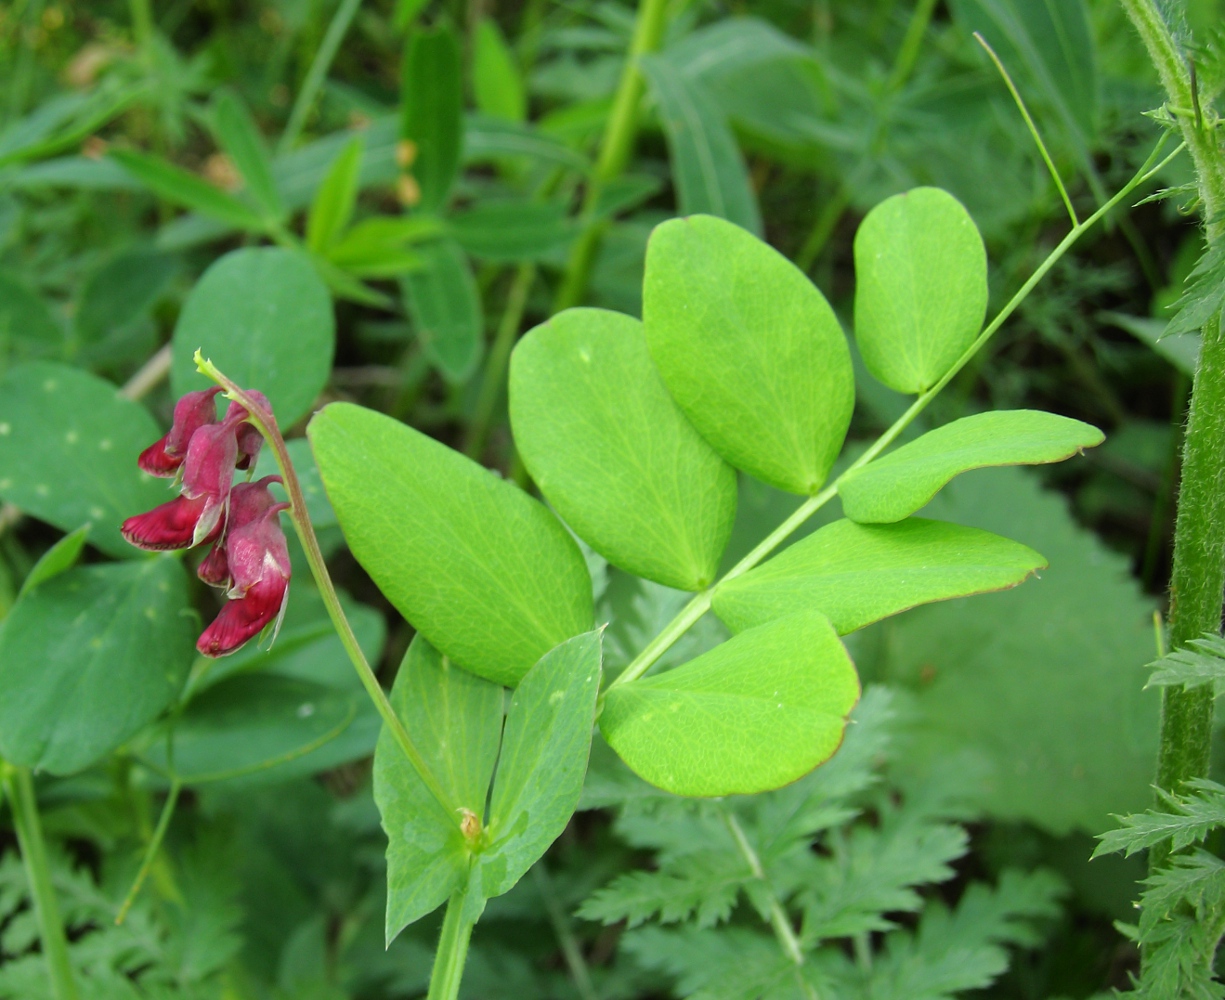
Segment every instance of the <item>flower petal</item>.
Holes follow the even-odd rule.
[[[145,513],[128,518],[121,527],[121,533],[132,544],[142,549],[153,551],[161,551],[187,548],[192,545],[199,519],[207,503],[207,499],[203,497],[194,499],[181,496]]]
[[[275,572],[254,585],[240,598],[228,600],[216,618],[200,637],[197,643],[197,650],[206,657],[221,657],[234,652],[279,617],[287,601],[289,581]]]

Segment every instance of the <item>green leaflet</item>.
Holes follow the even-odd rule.
[[[417,267],[405,274],[401,280],[407,305],[416,332],[427,355],[450,382],[463,382],[472,374],[481,356],[483,345],[483,320],[480,294],[466,256],[460,246],[451,239],[443,239],[416,249]]]
[[[510,365],[510,412],[517,447],[534,480],[564,520],[610,562],[638,576],[684,590],[697,591],[712,583],[735,516],[736,475],[691,426],[668,394],[651,361],[640,322],[622,314],[597,309],[571,309],[529,332],[516,346]]]
[[[347,227],[352,216],[358,192],[365,140],[360,136],[355,136],[344,145],[332,161],[314,196],[306,221],[306,239],[308,247],[316,253],[324,253],[336,242]]]
[[[41,556],[31,569],[22,583],[18,596],[24,595],[37,586],[72,568],[78,561],[88,536],[88,526],[83,526],[62,537]]]
[[[416,745],[442,785],[457,803],[482,819],[501,737],[503,688],[454,666],[418,633],[404,657],[390,695],[392,705]],[[388,944],[407,925],[429,913],[466,885],[472,857],[454,817],[446,815],[408,762],[398,744],[384,726],[374,758],[374,794],[388,839],[388,894],[385,931]]]
[[[744,230],[714,217],[697,216],[665,222],[653,231],[647,249],[643,310],[648,347],[667,389],[696,428],[727,461],[761,480],[794,493],[811,494],[820,489],[845,437],[854,401],[854,383],[848,348],[835,315],[822,295],[792,263]]]
[[[90,275],[83,288],[74,318],[73,329],[78,340],[86,345],[97,345],[122,335],[155,304],[180,268],[178,257],[147,248],[136,248],[115,255]]]
[[[335,342],[335,327],[331,300],[325,285],[304,255],[279,248],[249,248],[229,252],[208,268],[188,297],[173,333],[171,383],[176,396],[214,384],[196,371],[193,356],[197,349],[238,385],[265,393],[281,426],[288,427],[310,409],[330,374]]]
[[[0,756],[13,763],[61,774],[75,773],[96,762],[152,721],[177,695],[193,657],[194,621],[186,613],[186,581],[181,564],[171,557],[160,557],[141,561],[86,566],[62,572],[25,592],[0,627]]]
[[[546,651],[591,627],[593,616],[591,583],[583,558],[565,529],[545,507],[511,484],[454,451],[387,416],[349,404],[331,404],[312,419],[308,434],[330,499],[354,555],[392,603],[431,643],[461,666],[496,682],[513,686]]]
[[[0,381],[0,496],[33,516],[69,532],[88,522],[91,542],[109,555],[135,558],[141,554],[121,537],[119,527],[124,519],[172,499],[164,484],[137,469],[136,456],[161,435],[156,423],[143,407],[121,396],[114,385],[77,368],[51,363],[32,363],[13,368]]]
[[[973,342],[982,325],[988,298],[986,251],[974,222],[956,198],[937,188],[921,187],[886,199],[870,211],[856,234],[854,245],[856,279],[855,336],[866,367],[878,380],[899,392],[919,393],[939,380]]]
[[[490,846],[481,859],[481,890],[488,898],[510,890],[564,830],[579,801],[589,757],[597,697],[601,680],[602,629],[576,636],[548,652],[525,676],[511,699],[490,807],[488,830]]]
[[[21,361],[61,355],[65,345],[64,330],[44,299],[13,275],[0,271],[0,361],[7,357]]]
[[[220,144],[229,155],[244,181],[245,187],[266,217],[272,220],[282,219],[285,211],[273,174],[270,156],[263,139],[248,109],[232,90],[223,90],[217,96],[212,105],[213,130]]]
[[[925,506],[953,477],[972,469],[990,466],[1051,463],[1061,461],[1104,440],[1102,432],[1088,424],[1054,414],[1029,410],[986,412],[959,419],[927,433],[870,464],[846,474],[839,482],[839,491],[846,516],[860,522],[897,522]]]
[[[645,56],[640,62],[658,104],[661,120],[668,142],[681,214],[706,213],[726,219],[759,236],[762,231],[762,220],[744,158],[723,112],[707,93],[700,80],[687,78],[666,55]]]
[[[478,109],[484,114],[496,118],[519,122],[525,121],[527,111],[527,101],[522,78],[513,53],[495,20],[485,17],[478,23],[474,38],[473,65],[472,69],[473,89]]]
[[[511,199],[491,199],[482,201],[470,208],[450,216],[448,222],[451,233],[464,249],[475,256],[498,262],[511,262],[537,260],[558,249],[568,240],[572,232],[564,203]]]
[[[803,610],[818,610],[829,618],[839,634],[847,634],[880,619],[921,604],[1012,587],[1047,565],[1042,556],[1022,544],[987,532],[946,522],[913,518],[891,525],[862,525],[844,519],[824,527],[753,570],[718,586],[712,604],[715,613],[735,632]]]
[[[463,88],[460,46],[453,30],[444,26],[431,29],[413,31],[407,45],[403,63],[401,137],[415,145],[416,156],[410,168],[420,187],[420,209],[431,213],[444,207],[459,168],[463,136]]]
[[[215,187],[204,179],[165,160],[132,150],[111,150],[108,155],[158,197],[239,229],[261,232],[265,227],[265,219],[243,201]]]
[[[754,793],[787,785],[829,758],[841,743],[846,717],[860,695],[856,670],[827,618],[817,612],[808,611],[784,617],[740,634],[681,667],[609,689],[599,723],[604,738],[636,773],[661,788],[680,795],[716,796]]]

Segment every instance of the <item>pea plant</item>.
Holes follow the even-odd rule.
[[[145,4],[134,3],[136,77],[179,81],[163,96],[154,153],[128,143],[51,169],[109,190],[152,192],[163,213],[159,247],[235,240],[187,292],[170,338],[122,387],[74,360],[120,370],[170,273],[145,249],[86,287],[65,327],[8,278],[0,390],[0,519],[30,515],[48,542],[0,611],[0,787],[21,859],[0,854],[0,998],[351,996],[676,995],[714,1000],[943,998],[999,984],[1014,953],[1046,939],[1073,888],[1048,868],[1018,862],[960,872],[982,804],[968,788],[1002,779],[971,752],[908,769],[907,699],[866,667],[873,627],[915,609],[1011,589],[1060,565],[1026,544],[939,513],[967,471],[1060,463],[1106,443],[1094,424],[1034,408],[991,406],[945,421],[942,404],[1091,228],[1118,225],[1153,182],[1190,163],[1208,241],[1167,335],[1202,333],[1184,448],[1168,634],[1160,628],[1151,684],[1164,690],[1156,807],[1102,835],[1097,854],[1150,852],[1137,925],[1118,927],[1140,950],[1137,996],[1215,996],[1225,868],[1208,847],[1225,821],[1225,788],[1209,779],[1213,695],[1223,682],[1221,455],[1222,148],[1210,64],[1201,77],[1148,0],[1123,0],[1167,91],[1157,147],[1107,195],[1073,108],[1056,102],[1097,207],[1083,219],[1009,72],[1045,20],[1010,3],[951,4],[962,20],[1015,13],[1008,32],[977,40],[1006,83],[1071,226],[1024,278],[989,258],[976,213],[942,186],[880,184],[872,154],[902,128],[884,111],[792,261],[762,238],[763,218],[729,121],[775,150],[799,141],[749,108],[753,72],[794,72],[786,86],[817,77],[799,44],[752,18],[695,28],[659,0],[644,0],[630,23],[602,14],[629,47],[595,127],[581,103],[537,130],[507,42],[491,19],[413,28],[400,65],[401,108],[348,134],[297,147],[358,4],[343,0],[314,57],[274,150],[239,93],[224,88],[187,107],[236,179],[213,184],[167,157],[179,97],[204,91],[162,51]],[[379,883],[336,920],[304,917],[265,990],[241,974],[225,843],[183,839],[171,865],[176,814],[246,792],[299,830],[298,870],[343,896],[311,839],[327,837],[258,784],[270,772],[342,786],[329,821]],[[607,281],[626,212],[656,195],[658,180],[627,171],[647,91],[672,162],[680,215],[650,220],[631,290]],[[564,989],[531,991],[482,956],[478,927],[517,916],[529,891],[555,933],[568,976]],[[385,406],[360,405],[334,390],[338,316],[382,316],[362,329],[374,340],[398,337],[400,301],[414,337]],[[31,171],[149,93],[125,83],[0,139],[0,164]],[[594,808],[626,856],[558,889],[545,862]],[[837,313],[810,267],[855,202],[849,309]],[[429,377],[471,418],[450,445],[405,421]],[[903,100],[935,4],[919,3],[877,98]],[[629,970],[593,981],[566,912],[606,929]],[[130,831],[139,848],[93,866],[72,863],[62,847],[80,829]],[[384,951],[361,955],[369,980],[342,993],[335,961],[377,909]],[[734,539],[749,483],[789,502],[747,546]],[[848,438],[853,419],[883,391],[897,404],[876,438]],[[486,353],[482,301],[508,264],[505,308]],[[612,591],[617,578],[657,597],[631,628]],[[483,465],[505,395],[507,472]],[[139,400],[167,378],[166,429]],[[599,135],[597,156],[561,138],[569,128]],[[540,304],[543,267],[559,271],[550,306]],[[387,691],[379,675],[388,648],[399,666]],[[518,336],[533,295],[542,322]],[[577,33],[565,44],[605,46],[606,37]],[[464,119],[466,85],[481,113]]]

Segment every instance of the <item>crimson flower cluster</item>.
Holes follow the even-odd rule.
[[[200,580],[225,591],[227,600],[220,613],[198,640],[197,649],[208,657],[230,655],[284,613],[291,571],[285,536],[280,526],[279,513],[291,505],[274,499],[268,485],[282,480],[272,475],[254,482],[233,482],[235,470],[249,470],[255,465],[263,440],[242,406],[231,402],[223,419],[217,421],[215,400],[219,387],[186,394],[176,403],[171,431],[139,455],[138,466],[152,475],[179,479],[180,496],[145,513],[126,519],[121,530],[127,541],[140,548],[153,551],[181,549],[212,543],[212,549],[197,569]],[[250,397],[270,413],[266,398],[252,391]]]

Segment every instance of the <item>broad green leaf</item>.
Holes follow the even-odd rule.
[[[83,525],[60,539],[43,554],[31,569],[23,582],[18,597],[22,596],[35,587],[69,570],[77,563],[88,537],[89,525]]]
[[[278,248],[248,248],[230,252],[208,268],[186,301],[173,334],[172,388],[176,396],[213,384],[195,370],[193,355],[197,349],[238,385],[265,393],[281,426],[288,427],[308,410],[326,383],[330,373],[335,341],[335,326],[331,300],[326,287],[304,255]]]
[[[78,340],[88,344],[96,344],[115,336],[140,318],[155,304],[179,269],[179,258],[148,248],[139,248],[120,253],[91,274],[83,287],[74,320],[74,329]]]
[[[478,24],[474,37],[473,68],[473,89],[478,109],[483,113],[492,117],[521,122],[525,120],[527,103],[523,82],[513,54],[496,22],[490,18],[483,18]]]
[[[711,604],[717,615],[734,631],[750,628],[798,611],[816,610],[828,617],[840,634],[848,634],[868,624],[920,604],[1013,587],[1047,565],[1042,556],[1028,547],[994,534],[946,522],[911,518],[892,525],[863,525],[844,519],[826,526],[754,569],[719,586]]]
[[[513,887],[564,830],[578,804],[589,757],[597,696],[600,688],[602,629],[573,637],[547,653],[526,673],[511,699],[490,807],[488,830],[490,845],[481,858],[481,890],[486,897],[498,896]]]
[[[492,261],[513,262],[539,259],[558,249],[573,233],[567,219],[565,206],[560,203],[510,199],[481,201],[466,211],[452,215],[448,221],[451,234],[468,253]]]
[[[640,321],[621,314],[597,309],[572,309],[535,328],[518,343],[511,360],[509,386],[511,419],[517,447],[534,480],[563,519],[599,553],[620,568],[666,585],[693,592],[712,584],[736,511],[736,474],[695,431],[668,394],[651,361]]]
[[[841,743],[846,718],[861,692],[855,668],[828,620],[820,614],[804,611],[747,631],[681,667],[612,688],[607,695],[599,724],[606,741],[637,774],[658,787],[680,795],[717,796],[754,793],[774,789],[795,780],[829,758]]]
[[[965,790],[990,816],[1008,822],[1030,822],[1059,837],[1075,829],[1094,835],[1114,826],[1109,814],[1143,810],[1152,804],[1153,761],[1158,747],[1159,693],[1143,689],[1153,655],[1152,604],[1129,571],[1129,558],[1111,551],[1072,518],[1062,495],[1042,491],[1035,477],[1018,468],[985,469],[956,479],[933,500],[929,513],[1014,535],[1048,555],[1050,568],[1024,586],[1005,592],[926,606],[881,623],[865,633],[856,655],[864,675],[914,690],[917,713],[901,766],[912,775],[929,775],[936,764],[970,753],[988,765],[984,781],[967,781]]]
[[[410,316],[426,353],[447,379],[453,382],[463,382],[472,374],[481,355],[483,344],[483,320],[480,294],[464,251],[453,240],[441,240],[417,250],[422,263],[420,267],[404,275],[402,284]]]
[[[420,635],[414,638],[396,676],[390,698],[395,711],[437,779],[459,808],[467,808],[483,823],[489,787],[498,753],[503,721],[503,688],[455,667]],[[384,728],[374,758],[374,795],[388,839],[386,934],[388,944],[406,926],[434,910],[467,884],[472,855],[455,819],[442,809],[408,762],[396,740]]]
[[[263,138],[247,108],[233,91],[223,89],[214,100],[212,110],[214,135],[235,165],[253,199],[268,218],[278,221],[284,214],[284,208],[272,171],[270,157]]]
[[[19,361],[51,357],[62,353],[64,349],[64,331],[45,301],[15,276],[0,271],[0,365],[7,356]]]
[[[125,519],[173,498],[165,484],[140,471],[135,463],[139,453],[162,435],[155,421],[142,406],[123,397],[114,385],[79,369],[46,361],[14,367],[0,382],[0,497],[31,515],[69,532],[88,522],[91,542],[109,555],[130,558],[141,554],[121,537],[119,526]]]
[[[654,229],[647,250],[643,308],[647,340],[653,360],[672,396],[697,429],[729,463],[770,484],[797,494],[818,492],[845,438],[854,402],[854,382],[848,347],[837,319],[823,295],[785,258],[741,228],[707,215],[668,221]]]
[[[154,194],[175,204],[210,217],[238,229],[262,232],[266,222],[257,212],[242,201],[224,192],[198,176],[164,160],[131,150],[112,150],[109,155]]]
[[[314,197],[306,220],[306,237],[308,248],[322,254],[337,240],[349,224],[357,198],[364,145],[363,138],[359,135],[347,142],[332,162]]]
[[[1083,422],[1042,411],[1017,410],[985,412],[960,419],[927,433],[866,466],[844,475],[838,483],[845,515],[858,522],[890,522],[899,521],[925,506],[953,477],[972,469],[990,466],[1051,463],[1061,461],[1105,440],[1101,431]]]
[[[988,297],[986,250],[974,222],[956,198],[937,188],[920,187],[887,199],[870,211],[857,230],[854,245],[856,279],[855,337],[866,367],[879,381],[900,392],[917,394],[944,376],[978,335],[986,312]]]
[[[422,211],[434,211],[444,207],[459,168],[463,136],[463,87],[460,45],[452,29],[443,27],[413,31],[407,46],[403,64],[401,137],[415,145],[416,156],[410,168],[419,185],[421,194],[419,206]]]
[[[143,754],[156,766],[173,771],[189,785],[251,776],[301,758],[338,737],[354,720],[365,692],[349,691],[305,680],[268,673],[251,673],[228,678],[203,692],[173,721],[173,734],[160,733]],[[167,738],[173,739],[173,761],[166,757]]]
[[[193,657],[194,622],[187,613],[186,579],[181,564],[170,556],[132,562],[92,565],[68,570],[26,591],[0,627],[0,756],[13,763],[63,774],[78,772],[103,757],[153,720],[177,695]]]
[[[500,684],[515,685],[546,651],[591,627],[593,612],[590,576],[577,546],[557,519],[543,506],[515,486],[454,451],[387,416],[350,404],[333,403],[314,417],[307,431],[328,493],[351,550],[391,603],[439,650],[465,668]]]
[[[686,77],[664,56],[646,56],[640,62],[657,101],[671,156],[673,176],[681,212],[685,214],[705,213],[726,219],[758,235],[762,230],[761,216],[743,157],[724,115],[699,82]]]

